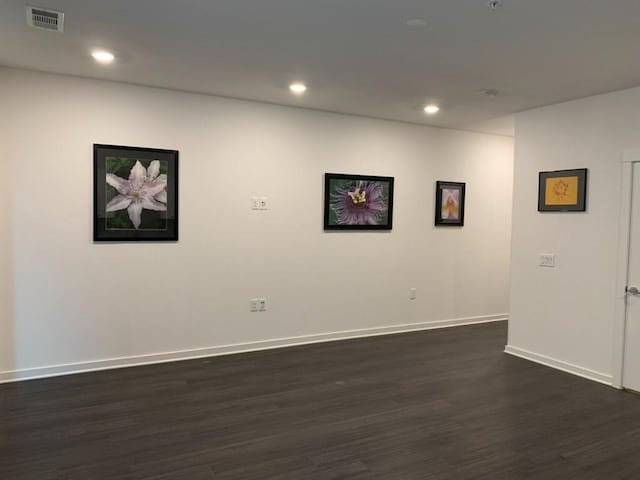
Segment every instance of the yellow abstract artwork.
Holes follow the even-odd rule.
[[[449,220],[459,220],[459,214],[460,190],[456,189],[443,189],[442,194],[442,199],[441,218]]]
[[[579,176],[572,176],[570,177],[560,177],[548,178],[546,179],[545,200],[545,205],[576,205],[578,202],[578,198]]]

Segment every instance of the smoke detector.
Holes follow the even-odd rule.
[[[427,25],[427,21],[421,18],[414,18],[406,21],[406,25],[410,27],[414,27],[421,28],[426,26]]]
[[[488,2],[488,6],[491,11],[496,11],[503,7],[503,4],[502,0],[491,0]]]
[[[479,92],[483,95],[490,98],[494,98],[498,96],[499,95],[499,91],[496,89],[484,89]]]
[[[64,13],[38,7],[26,5],[26,12],[27,24],[32,27],[62,33],[64,25]]]

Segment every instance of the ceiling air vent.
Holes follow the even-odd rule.
[[[28,25],[37,28],[48,30],[50,31],[63,32],[64,20],[64,13],[27,5],[26,8],[27,21]]]

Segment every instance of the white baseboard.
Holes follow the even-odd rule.
[[[550,367],[568,373],[610,386],[613,386],[613,376],[582,367],[563,361],[539,354],[523,349],[509,345],[507,345],[504,351],[508,354]]]
[[[492,315],[437,321],[353,330],[284,338],[228,345],[143,355],[131,356],[92,361],[39,367],[0,372],[0,383],[5,383],[110,369],[130,367],[224,355],[295,346],[309,344],[375,336],[451,327],[492,322],[505,321],[509,318],[507,314]]]

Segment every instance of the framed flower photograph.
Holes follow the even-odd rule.
[[[178,151],[147,148],[94,144],[94,241],[178,241]]]
[[[394,178],[390,177],[325,173],[324,230],[392,230]]]
[[[584,212],[586,208],[587,178],[587,168],[581,169],[539,172],[538,211],[543,212]]]
[[[464,225],[465,191],[465,183],[457,182],[436,181],[435,226],[456,226],[460,227]]]

